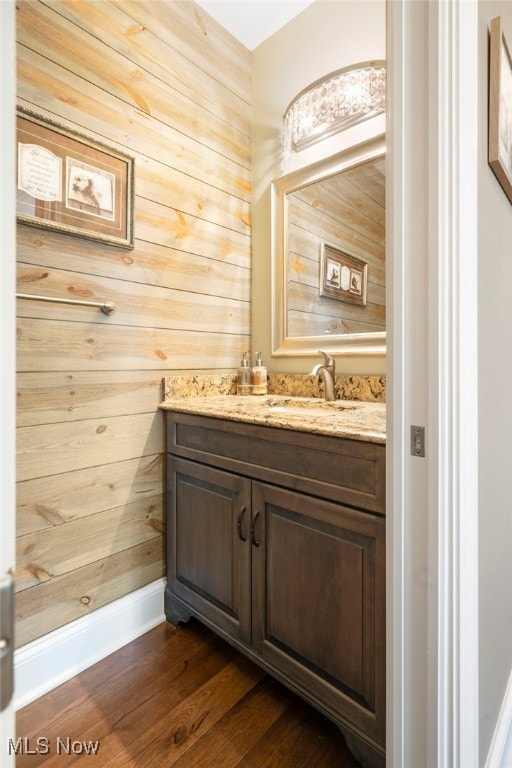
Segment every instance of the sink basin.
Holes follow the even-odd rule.
[[[281,414],[295,416],[310,416],[317,417],[322,415],[326,415],[325,409],[288,406],[270,406],[269,411],[273,414]]]
[[[270,413],[290,415],[293,416],[319,416],[356,409],[359,405],[340,401],[327,401],[319,399],[309,398],[291,398],[279,401],[273,401],[270,399],[261,404],[268,409]]]

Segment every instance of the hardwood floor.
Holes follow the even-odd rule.
[[[66,768],[73,765],[100,768],[168,768],[350,768],[361,768],[348,750],[342,735],[335,726],[244,657],[198,623],[192,622],[177,629],[164,623],[19,711],[17,717],[16,768]]]

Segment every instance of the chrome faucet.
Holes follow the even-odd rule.
[[[310,375],[318,375],[324,380],[324,392],[326,401],[333,401],[336,399],[335,388],[335,362],[334,358],[324,352],[321,351],[318,353],[324,356],[324,361],[313,368]]]

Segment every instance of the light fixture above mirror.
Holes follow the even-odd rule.
[[[283,138],[285,155],[289,154],[291,150],[298,151],[317,141],[386,111],[386,68],[384,59],[359,63],[336,71],[313,83],[301,92],[290,104],[285,112]]]

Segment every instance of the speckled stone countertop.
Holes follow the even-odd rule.
[[[199,381],[199,377],[194,377],[195,386],[189,387],[174,378],[164,380],[164,401],[160,404],[160,409],[288,429],[353,439],[382,444],[386,442],[386,405],[382,402],[368,402],[360,400],[336,400],[328,403],[319,397],[306,396],[281,394],[239,396],[233,393],[230,377],[220,376],[219,380],[220,388],[213,385],[210,376],[207,383]]]

